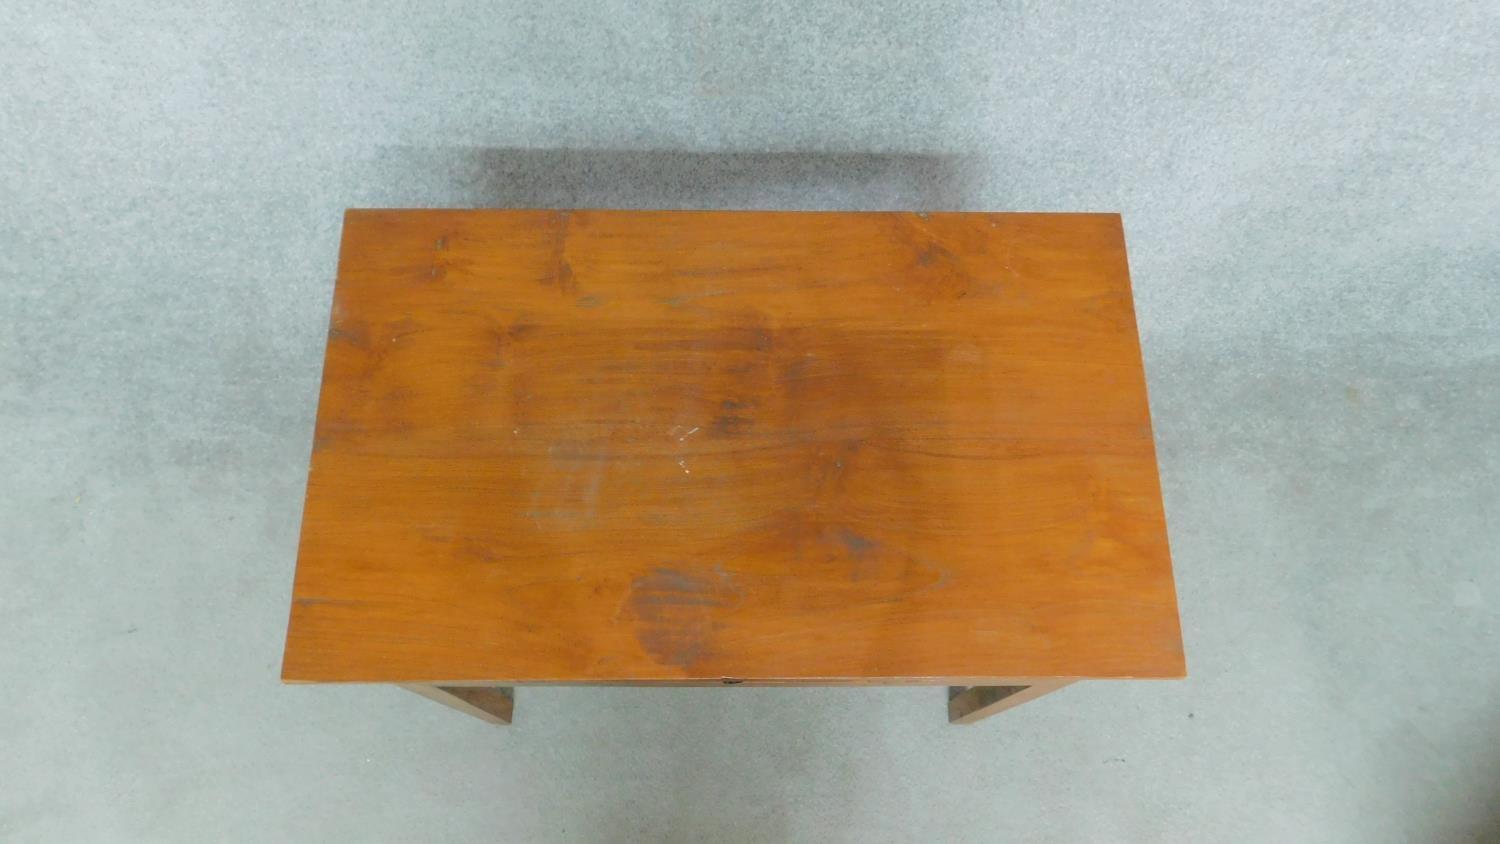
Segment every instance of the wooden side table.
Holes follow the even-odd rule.
[[[346,214],[283,670],[284,681],[394,683],[489,721],[510,722],[514,686],[529,684],[948,684],[950,721],[966,724],[1081,679],[1181,678],[1184,660],[1121,223],[1115,214],[852,213],[366,210]]]

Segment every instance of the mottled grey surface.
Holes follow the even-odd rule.
[[[1493,841],[1500,837],[1500,107],[1500,4],[1472,3],[1003,4],[905,3],[68,3],[6,0],[0,15],[0,839],[8,841],[905,841]],[[424,205],[1121,210],[1128,230],[1192,677],[1187,682],[1084,684],[971,729],[946,726],[940,689],[524,690],[513,729],[490,728],[407,693],[375,687],[281,687],[277,679],[340,218],[344,207]]]

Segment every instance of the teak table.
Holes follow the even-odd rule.
[[[947,684],[950,721],[965,724],[1082,679],[1183,677],[1184,660],[1121,223],[1114,214],[866,213],[353,210],[346,214],[283,669],[286,682],[391,682],[498,724],[511,721],[513,686],[528,684]]]

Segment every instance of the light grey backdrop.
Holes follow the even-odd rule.
[[[1500,170],[1500,4],[764,2],[0,3],[0,838],[9,841],[783,841],[1465,841],[1500,837]],[[1182,683],[1084,684],[971,729],[946,726],[938,689],[523,690],[515,727],[496,730],[394,689],[280,687],[277,678],[341,212],[345,207],[430,205],[1119,210],[1126,220],[1192,678]]]

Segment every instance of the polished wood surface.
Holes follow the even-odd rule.
[[[346,215],[282,676],[289,681],[492,682],[930,682],[1007,685],[1019,678],[1181,677],[1184,661],[1121,224],[1117,215],[550,211],[351,211]]]

